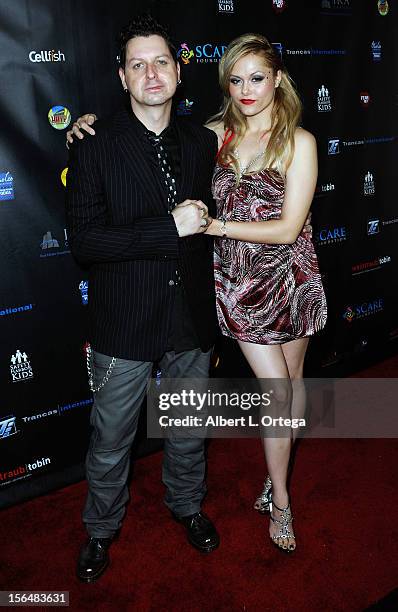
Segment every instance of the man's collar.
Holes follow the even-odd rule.
[[[155,132],[148,129],[137,117],[129,104],[128,112],[129,110],[129,115],[132,121],[141,134],[146,136],[150,135],[152,136],[156,136]],[[175,117],[173,113],[171,113],[169,125],[158,135],[162,137],[166,135],[167,131],[174,128],[175,121]]]

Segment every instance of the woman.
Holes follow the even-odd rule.
[[[317,159],[315,138],[299,126],[301,104],[290,78],[270,43],[262,35],[244,34],[230,43],[220,63],[219,74],[224,100],[221,111],[206,125],[218,135],[219,151],[213,181],[213,195],[217,202],[218,219],[213,219],[206,233],[215,237],[215,275],[218,317],[222,333],[236,340],[256,377],[289,380],[294,384],[293,404],[290,384],[278,387],[279,401],[296,413],[305,404],[305,393],[302,381],[304,359],[310,336],[322,328],[326,321],[326,302],[313,245],[309,235],[302,231],[314,194],[317,177]],[[270,537],[277,546],[290,553],[296,546],[286,482],[291,448],[291,437],[264,438],[265,455],[269,471],[263,490],[254,507],[261,511],[270,510]]]

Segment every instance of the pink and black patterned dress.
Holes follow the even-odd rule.
[[[218,320],[223,335],[247,342],[259,344],[279,344],[311,335],[325,327],[327,312],[326,301],[313,244],[310,237],[302,232],[293,244],[272,245],[251,243],[225,238],[216,238],[214,262]],[[213,195],[217,203],[218,217],[225,216],[227,221],[263,221],[280,218],[284,194],[284,180],[276,170],[265,170],[243,175],[237,186],[234,169],[217,165],[213,177]]]

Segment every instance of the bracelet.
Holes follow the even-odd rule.
[[[219,220],[221,221],[221,233],[222,237],[226,237],[227,235],[226,220],[225,216],[221,216]]]

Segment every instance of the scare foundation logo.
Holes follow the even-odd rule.
[[[382,298],[378,298],[368,302],[367,301],[353,306],[349,306],[344,310],[343,317],[346,321],[350,323],[355,320],[360,319],[374,315],[383,311],[384,309],[384,301]]]
[[[18,348],[15,353],[11,357],[10,362],[11,360],[10,370],[12,382],[19,382],[32,379],[33,377],[33,371],[29,360],[27,355],[25,351],[23,352]]]
[[[315,242],[320,246],[324,246],[344,242],[347,240],[347,230],[345,226],[341,226],[339,227],[331,227],[323,228],[315,234]]]
[[[180,48],[177,53],[177,58],[181,60],[185,65],[189,64],[192,60],[196,60],[197,63],[218,63],[225,52],[226,45],[216,45],[212,43],[208,43],[196,45],[194,49],[191,49],[186,42],[180,44]]]

